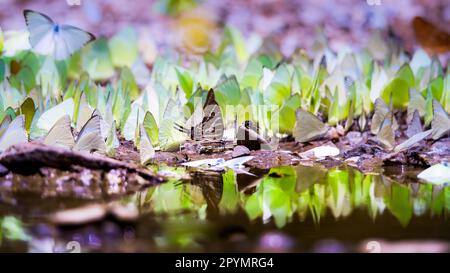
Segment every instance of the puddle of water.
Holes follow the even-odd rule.
[[[23,187],[17,182],[0,182],[0,252],[31,252],[99,251],[148,252],[171,251],[220,251],[285,252],[289,251],[324,252],[382,252],[411,251],[444,252],[450,251],[450,187],[435,186],[418,182],[415,178],[418,171],[408,169],[388,168],[385,175],[365,175],[353,169],[327,169],[316,166],[273,167],[270,171],[253,171],[257,175],[237,174],[230,170],[224,173],[198,172],[191,173],[192,179],[182,181],[173,179],[163,184],[132,194],[120,197],[109,196],[110,187],[90,185],[93,193],[82,195],[70,194],[70,186],[48,195],[49,185],[44,182]],[[124,204],[135,206],[139,212],[138,220],[122,222],[110,216],[90,224],[74,226],[56,226],[48,222],[45,217],[50,212],[63,208],[80,206],[87,203],[108,202],[115,199]]]

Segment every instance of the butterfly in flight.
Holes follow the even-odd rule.
[[[193,115],[187,122],[188,125],[187,128],[179,124],[175,123],[175,129],[181,132],[188,134],[191,139],[197,141],[205,140],[206,141],[218,141],[222,139],[224,131],[224,124],[221,111],[219,106],[215,99],[214,91],[210,89],[207,95],[207,97],[204,105],[202,111],[198,110],[194,111]]]
[[[24,15],[29,34],[29,41],[31,46],[35,52],[44,55],[50,55],[56,60],[63,60],[67,58],[75,52],[79,50],[88,43],[95,40],[95,36],[90,33],[73,26],[55,23],[51,18],[44,14],[30,10],[24,10]]]

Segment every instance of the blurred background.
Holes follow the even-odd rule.
[[[350,44],[355,47],[366,44],[372,30],[379,29],[397,36],[407,50],[412,51],[416,45],[411,22],[415,16],[422,16],[443,30],[450,32],[450,5],[448,0],[336,0],[332,1],[318,0],[209,0],[177,0],[116,0],[112,1],[90,0],[0,0],[0,25],[3,30],[22,29],[26,27],[22,14],[22,9],[31,9],[45,13],[58,22],[72,24],[89,31],[98,36],[111,36],[125,26],[132,25],[139,33],[152,39],[158,48],[176,43],[180,37],[180,32],[175,31],[190,25],[201,25],[201,30],[189,29],[189,36],[198,38],[196,43],[210,43],[215,31],[228,24],[237,28],[247,37],[253,32],[263,37],[270,37],[280,48],[283,55],[288,56],[298,48],[310,49],[314,43],[314,36],[319,26],[323,28],[332,48],[336,49],[343,43]]]

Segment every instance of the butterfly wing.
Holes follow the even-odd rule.
[[[139,126],[143,121],[145,116],[145,112],[139,104],[135,103],[134,102],[131,106],[131,111],[128,116],[124,125],[123,124],[122,134],[126,140],[132,140],[136,145],[139,135]],[[173,108],[176,109],[178,108]]]
[[[40,54],[47,55],[53,54],[55,46],[54,39],[54,34],[53,29],[55,24],[52,19],[44,14],[35,11],[29,10],[25,10],[24,15],[26,23],[29,33],[29,41],[34,51]]]
[[[0,136],[2,136],[6,130],[7,130],[9,126],[12,121],[12,120],[11,116],[7,115],[7,117],[6,115],[0,124]]]
[[[415,110],[412,118],[408,125],[408,127],[405,133],[410,139],[412,136],[417,134],[423,131],[422,123],[421,122],[420,115],[418,110]]]
[[[106,143],[107,153],[108,156],[114,156],[115,152],[115,149],[119,147],[120,144],[116,133],[116,121],[114,120],[111,125],[109,129],[108,135],[106,139]]]
[[[87,152],[91,152],[96,151],[99,153],[104,154],[106,153],[106,144],[101,132],[101,116],[94,111],[93,115],[86,123],[82,128],[78,135],[76,143],[73,149],[77,151]]]
[[[395,144],[395,135],[392,123],[390,117],[386,117],[383,122],[381,126],[379,131],[376,136],[377,140],[388,150],[392,150]]]
[[[50,130],[47,135],[44,139],[44,144],[54,146],[58,146],[68,148],[72,148],[75,144],[74,138],[72,133],[71,124],[71,120],[69,115],[65,115],[57,121],[54,125]]]
[[[150,111],[147,111],[147,113],[145,115],[143,123],[144,128],[149,137],[152,144],[156,146],[159,145],[158,141],[159,131],[158,126],[156,120],[153,115]]]
[[[57,60],[63,60],[82,48],[86,44],[95,39],[94,35],[90,33],[73,26],[65,25],[58,26],[53,20],[44,14],[30,10],[25,10],[24,15],[29,33],[30,33],[30,43],[35,52],[44,55],[52,55]]]
[[[224,124],[220,107],[215,100],[214,91],[211,89],[208,93],[206,101],[204,107],[203,112],[204,110],[204,116],[201,123],[202,139],[207,140],[216,141],[222,139],[224,130]]]
[[[429,136],[432,132],[431,128],[430,130],[424,131],[425,132],[420,132],[412,136],[408,139],[402,143],[398,145],[394,148],[394,152],[398,153],[399,152],[406,150],[412,147],[421,141]]]
[[[436,140],[440,138],[446,134],[450,133],[450,117],[448,113],[444,110],[442,106],[438,101],[434,100],[433,101],[433,116],[431,124],[432,132],[432,137],[435,141]]]
[[[0,153],[2,152],[11,146],[16,144],[28,142],[28,137],[25,128],[25,119],[23,115],[19,115],[21,116],[16,117],[9,125],[5,132],[3,134],[0,139]]]
[[[200,140],[201,138],[201,124],[203,120],[204,116],[203,107],[202,103],[197,103],[195,107],[195,109],[191,116],[186,120],[185,125],[185,126],[181,125],[176,122],[174,123],[175,127],[175,129],[181,132],[186,134],[193,140]]]
[[[200,102],[196,106],[194,111],[191,116],[186,122],[186,127],[184,128],[192,128],[196,126],[197,125],[201,124],[201,121],[202,123],[204,117],[203,106]],[[189,129],[188,131],[190,132]]]
[[[68,114],[72,119],[74,111],[74,101],[72,97],[51,108],[44,112],[39,118],[36,124],[36,129],[31,131],[31,137],[32,139],[43,136],[47,133],[60,118]]]
[[[321,120],[311,113],[300,108],[297,112],[297,119],[293,133],[293,135],[298,142],[306,142],[321,138],[327,133],[328,127]]]
[[[155,154],[155,151],[152,144],[150,139],[143,125],[141,125],[140,128],[140,160],[142,165],[146,165],[150,160],[154,158]]]
[[[158,135],[160,147],[162,151],[176,151],[180,146],[180,145],[186,141],[186,134],[178,131],[178,130],[174,128],[174,121],[170,119],[163,119],[160,125]]]
[[[450,166],[448,163],[444,162],[442,163],[436,164],[428,168],[417,175],[418,178],[426,181],[433,184],[440,185],[445,185],[449,183],[450,181]]]
[[[170,98],[167,104],[163,114],[163,119],[170,119],[174,121],[176,121],[180,120],[181,116],[181,113],[180,108],[182,107],[179,102],[171,98]]]
[[[71,55],[75,52],[79,50],[88,43],[95,40],[95,36],[92,34],[76,27],[68,25],[62,25],[56,39],[56,42],[54,56],[56,60],[61,60],[65,59]]]
[[[226,161],[218,165],[217,168],[223,168],[227,167],[232,169],[236,169],[244,167],[243,164],[253,159],[255,157],[253,156],[244,156],[242,157],[234,158]]]
[[[372,118],[371,128],[371,132],[374,134],[378,133],[382,124],[385,119],[386,116],[389,111],[389,109],[387,105],[381,98],[377,98],[375,101],[374,106],[374,114]]]
[[[390,108],[381,98],[377,98],[375,101],[374,106],[375,107],[374,114],[372,118],[371,129],[372,134],[376,134],[380,131],[382,123],[387,119],[391,120],[392,124],[392,127],[394,131],[398,129],[398,124],[391,109],[392,109],[392,103]]]
[[[410,89],[409,93],[410,99],[407,109],[407,122],[411,122],[411,120],[412,120],[416,110],[418,111],[419,117],[425,115],[426,109],[426,101],[424,97],[417,91],[414,89]]]
[[[96,114],[95,114],[91,116],[91,117],[84,125],[81,129],[78,135],[77,139],[79,139],[83,137],[83,136],[93,132],[101,136],[101,119],[100,115]]]
[[[95,151],[101,154],[105,154],[106,152],[106,145],[99,132],[93,131],[90,132],[85,134],[78,138],[76,143],[74,146],[73,150],[81,152],[86,152],[91,153]]]
[[[94,114],[94,109],[90,107],[87,103],[81,103],[83,104],[79,106],[78,116],[77,117],[77,121],[75,129],[79,132],[80,132],[83,127],[89,120]]]

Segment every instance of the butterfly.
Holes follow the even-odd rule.
[[[355,99],[353,98],[351,98],[350,101],[349,113],[348,114],[346,124],[345,122],[344,132],[348,132],[353,124],[354,119],[355,105]]]
[[[188,119],[187,123],[188,127],[187,128],[175,122],[174,124],[175,129],[181,132],[188,134],[191,139],[197,141],[205,140],[210,141],[217,141],[222,139],[224,131],[224,124],[220,107],[216,101],[214,91],[210,89],[203,107],[202,112],[198,107],[194,112],[192,116]]]
[[[74,136],[73,136],[71,124],[71,119],[69,115],[65,115],[58,120],[56,122],[45,137],[43,143],[47,145],[61,147],[72,148],[75,144]]]
[[[159,129],[155,118],[151,112],[149,111],[148,110],[144,117],[143,124],[144,129],[146,132],[150,140],[153,145],[157,146],[159,145],[158,141],[159,135]]]
[[[414,17],[412,24],[417,42],[431,55],[442,53],[450,51],[450,34],[440,29],[425,19],[421,17]]]
[[[1,137],[8,128],[13,119],[13,117],[9,115],[5,115],[3,119],[0,124],[0,135]]]
[[[406,131],[405,134],[410,138],[414,135],[423,131],[423,127],[421,122],[420,115],[418,110],[415,110],[413,114],[413,116],[410,122],[409,123]]]
[[[444,163],[439,163],[430,167],[418,174],[418,178],[426,181],[433,184],[440,185],[445,185],[449,183],[450,183],[450,165],[446,162],[442,162]]]
[[[306,142],[318,139],[324,137],[328,131],[328,126],[321,121],[318,117],[307,111],[302,109],[298,109],[296,115],[297,113],[297,118],[294,129],[293,134],[294,138],[299,142]]]
[[[146,131],[144,127],[141,123],[140,128],[140,151],[139,149],[140,155],[140,160],[141,164],[145,166],[147,164],[153,159],[155,155],[155,151],[152,144],[149,136]]]
[[[0,153],[4,151],[11,146],[16,144],[28,142],[28,137],[25,128],[25,119],[24,115],[20,115],[15,118],[7,125],[10,119],[4,119],[0,126],[3,132],[0,136]]]
[[[426,111],[426,101],[424,97],[417,91],[414,89],[410,89],[409,92],[410,101],[407,107],[407,122],[411,122],[415,113],[415,111],[418,111],[419,117],[423,117],[425,115]]]
[[[106,153],[109,157],[113,157],[115,154],[115,149],[119,147],[120,145],[120,143],[117,137],[116,130],[116,122],[114,119],[109,129],[109,131],[106,140]]]
[[[413,135],[408,139],[402,143],[398,145],[394,148],[394,153],[398,153],[402,151],[404,151],[412,147],[421,141],[426,138],[432,133],[432,129],[429,130],[421,132],[419,132]]]
[[[34,51],[43,55],[50,55],[56,60],[63,60],[67,58],[75,52],[79,50],[88,43],[95,40],[95,36],[90,33],[73,26],[67,25],[61,25],[54,22],[51,18],[44,14],[30,10],[25,10],[23,12],[28,30],[30,34],[29,39],[30,44]]]
[[[30,138],[32,139],[36,139],[45,135],[59,119],[68,114],[72,120],[74,111],[75,105],[73,98],[69,98],[42,113],[39,117],[35,125],[31,127]]]
[[[106,145],[101,133],[101,117],[95,110],[91,117],[84,125],[78,134],[76,140],[76,142],[72,132],[70,116],[66,115],[60,118],[49,131],[43,142],[45,145],[56,146],[73,149],[74,151],[85,152],[97,152],[101,154],[106,154]]]
[[[391,115],[386,115],[384,120],[383,121],[379,130],[376,135],[376,139],[386,148],[389,150],[392,150],[395,144],[395,133],[393,127],[393,116]]]
[[[392,126],[393,130],[399,129],[398,128],[398,124],[394,117],[393,118],[392,110],[391,112],[392,107],[389,107],[381,98],[377,98],[375,101],[374,106],[375,107],[374,114],[372,118],[371,129],[372,134],[373,134],[377,135],[381,128],[382,124],[386,119],[388,117],[389,120],[392,120]]]
[[[433,101],[433,116],[431,124],[432,132],[432,137],[435,141],[436,140],[440,138],[446,134],[450,134],[450,117],[448,113],[444,110],[442,106],[438,101],[434,100]]]

